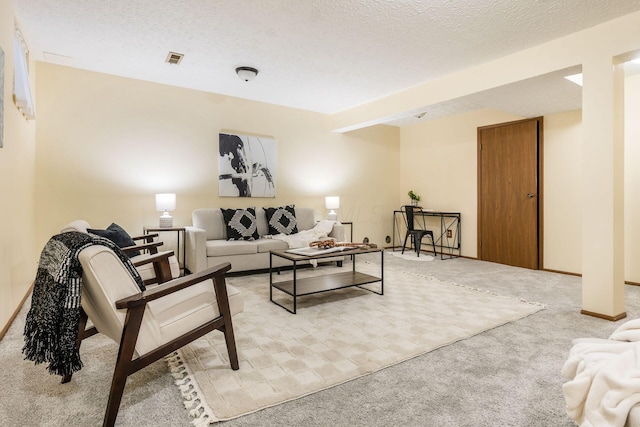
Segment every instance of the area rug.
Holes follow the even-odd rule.
[[[544,309],[542,305],[523,301],[386,267],[383,296],[356,287],[298,298],[297,314],[291,314],[269,301],[269,275],[265,274],[228,278],[228,282],[241,289],[245,298],[245,310],[233,318],[240,367],[238,371],[231,370],[222,333],[215,331],[186,346],[166,359],[185,400],[185,406],[195,419],[193,424],[204,426],[214,422],[228,420],[313,393],[374,372],[444,346],[530,315]],[[351,268],[346,262],[344,267],[327,267],[299,270],[298,277],[326,274]],[[358,271],[379,276],[380,264],[358,262]],[[292,272],[284,272],[279,276],[274,276],[274,280],[290,280]],[[380,290],[379,282],[365,286]],[[291,299],[278,296],[283,304]]]
[[[434,256],[425,254],[417,255],[415,251],[405,251],[404,255],[401,251],[390,251],[392,252],[387,252],[398,258],[414,261],[427,262],[432,261],[436,258]]]

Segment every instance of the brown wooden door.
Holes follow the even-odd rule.
[[[539,174],[542,144],[542,118],[538,118],[478,128],[478,259],[533,269],[540,268],[541,251],[540,232],[541,186]]]

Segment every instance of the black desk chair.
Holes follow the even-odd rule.
[[[407,240],[411,235],[417,256],[419,257],[422,240],[424,236],[428,236],[431,238],[431,242],[433,246],[434,256],[437,255],[433,232],[425,229],[415,228],[415,213],[422,213],[422,208],[410,205],[402,206],[402,213],[407,230],[402,249],[402,253],[403,255],[407,241]]]

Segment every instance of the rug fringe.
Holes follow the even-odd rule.
[[[192,374],[189,369],[187,364],[183,362],[180,350],[179,350],[165,357],[170,372],[174,379],[174,382],[178,388],[183,399],[183,404],[190,416],[195,419],[190,423],[195,427],[206,427],[220,420],[215,416],[212,409],[208,406],[204,400],[199,397],[202,393],[195,382],[192,379]]]

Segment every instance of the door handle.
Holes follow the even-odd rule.
[[[527,198],[534,198],[535,196],[536,195],[532,193],[528,193],[527,196]]]

